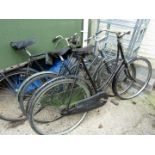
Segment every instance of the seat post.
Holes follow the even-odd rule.
[[[25,48],[24,48],[26,53],[31,57],[33,55]]]

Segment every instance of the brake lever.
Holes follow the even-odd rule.
[[[121,32],[123,33],[119,32],[115,34],[120,38],[121,38],[125,35],[127,34],[128,35],[132,32],[130,31],[126,32]]]

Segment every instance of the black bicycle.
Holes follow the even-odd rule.
[[[63,42],[67,43],[63,45],[65,46],[65,47],[61,49],[58,49],[50,53],[53,58],[53,66],[48,71],[44,71],[36,73],[26,79],[22,84],[19,89],[17,96],[20,107],[24,115],[26,115],[28,107],[28,102],[33,93],[42,85],[48,81],[56,77],[58,77],[61,75],[70,75],[74,74],[74,66],[76,66],[76,60],[73,56],[72,58],[72,49],[73,49],[80,46],[79,39],[80,36],[76,33],[75,34],[67,38],[64,37],[60,35],[56,36],[53,40],[54,43],[56,43],[56,47]]]
[[[37,70],[29,66],[33,63],[35,63],[36,66],[38,66],[38,68],[42,69],[41,65],[37,62],[35,58],[39,57],[43,55],[43,54],[44,53],[33,56],[31,54],[26,48],[34,43],[32,40],[22,40],[24,41],[12,42],[11,41],[10,46],[17,51],[28,53],[29,57],[28,63],[22,64],[22,66],[18,66],[18,68],[10,71],[4,71],[0,73],[0,94],[1,98],[0,103],[0,118],[4,120],[11,121],[15,121],[19,119],[16,119],[16,113],[12,114],[11,112],[17,111],[17,113],[20,113],[20,109],[19,109],[17,104],[16,95],[21,84],[26,78],[35,73],[38,72]]]
[[[33,42],[35,41],[28,39],[30,40],[25,40],[13,42],[10,43],[10,46],[17,52],[22,53],[26,53],[28,56],[28,61],[17,67],[19,68],[9,71],[4,71],[0,73],[0,99],[1,97],[0,104],[0,118],[7,121],[19,121],[24,119],[23,114],[19,106],[16,96],[19,91],[22,84],[26,79],[32,75],[37,74],[41,71],[48,70],[52,65],[53,59],[57,58],[52,56],[55,55],[51,52],[47,52],[36,54],[31,54],[31,52],[26,48],[29,46],[35,43]],[[64,48],[60,50],[56,50],[56,53],[60,52],[60,55],[63,54],[69,50],[70,49]],[[56,48],[59,42],[59,41],[56,41]],[[52,75],[52,71],[50,71],[50,76]],[[65,56],[68,57],[65,59],[70,59],[70,57]],[[53,75],[54,77],[54,72]]]
[[[61,64],[60,71],[57,72],[58,74],[55,73],[50,71],[44,71],[36,73],[29,77],[24,81],[19,89],[17,96],[20,107],[24,115],[28,114],[27,113],[28,105],[29,102],[28,102],[33,93],[42,85],[51,79],[58,77],[61,75],[66,75],[66,74],[70,75],[74,75],[77,66],[76,63],[77,63],[75,58],[73,57],[72,52],[73,49],[81,47],[80,46],[80,37],[76,32],[75,34],[67,38],[66,38],[61,35],[56,36],[53,40],[53,41],[56,45],[55,46],[56,48],[59,47],[59,44],[62,48],[62,43],[65,47],[68,46],[67,48],[64,48],[54,51],[54,53],[59,59]],[[98,52],[97,55],[94,54],[89,57],[90,58],[86,57],[85,62],[90,73],[91,71],[92,75],[98,67],[107,59],[102,50],[100,49],[102,48],[97,48]],[[85,40],[86,41],[93,39],[97,42],[99,43],[101,40],[96,38],[100,32],[99,32]],[[67,52],[67,51],[70,51],[70,54],[67,54],[67,59],[64,59],[64,57]],[[62,50],[62,52],[59,52],[58,50]],[[63,52],[65,50],[66,52]]]
[[[92,76],[87,68],[84,61],[84,57],[92,53],[93,46],[88,46],[83,48],[73,49],[74,56],[77,60],[76,70],[75,75],[71,76],[62,76],[58,78],[52,80],[46,83],[36,90],[29,101],[30,105],[28,111],[28,116],[31,127],[39,134],[65,134],[71,131],[77,127],[84,119],[88,111],[106,104],[108,98],[108,94],[106,92],[107,86],[112,83],[112,89],[115,95],[123,99],[129,99],[135,97],[143,91],[146,87],[151,77],[152,71],[151,65],[149,61],[145,58],[141,57],[135,57],[128,60],[125,58],[121,41],[121,38],[125,35],[130,34],[130,32],[121,32],[123,33],[107,30],[103,30],[99,32],[108,31],[112,33],[116,34],[117,40],[117,55],[116,60],[114,64],[107,64],[103,63],[96,71],[96,73]],[[102,73],[105,72],[109,75],[107,80],[105,81],[102,80]],[[143,75],[143,79],[141,79],[139,75]],[[87,79],[84,78],[86,73]]]

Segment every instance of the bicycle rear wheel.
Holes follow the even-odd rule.
[[[67,107],[68,105],[69,96],[71,95],[69,107],[68,108],[72,107],[77,104],[75,103],[78,101],[82,99],[86,98],[90,96],[90,92],[88,87],[85,82],[82,81],[78,79],[77,78],[75,83],[75,79],[64,79],[54,82],[50,83],[41,89],[36,91],[33,95],[30,100],[31,105],[29,111],[28,110],[29,116],[29,121],[32,128],[36,133],[41,134],[66,134],[74,129],[83,121],[86,116],[86,113],[83,113],[71,115],[61,115],[61,110]]]
[[[58,75],[52,72],[47,71],[43,71],[35,74],[34,74],[26,79],[22,84],[21,87],[20,87],[17,95],[18,101],[20,105],[20,107],[24,115],[26,115],[28,107],[28,102],[33,93],[40,87],[45,83],[54,78]]]
[[[23,68],[23,69],[18,70],[10,72],[7,74],[5,74],[5,77],[0,80],[0,118],[7,121],[19,121],[24,119],[23,115],[20,109],[19,104],[17,100],[16,95],[21,84],[27,77],[37,72],[35,71],[37,70],[31,69],[28,70]],[[10,84],[7,82],[5,78],[9,80]]]
[[[124,65],[116,75],[112,85],[113,90],[116,95],[122,99],[130,99],[135,97],[139,95],[146,87],[149,82],[150,79],[152,74],[152,68],[151,64],[146,58],[142,57],[136,57],[138,58],[134,58],[128,62],[128,70]],[[123,80],[119,80],[121,79],[120,77],[122,74],[126,76],[125,77]],[[130,68],[133,68],[134,65],[134,71],[133,69],[131,70]],[[127,72],[126,73],[126,74],[123,73]],[[129,71],[130,75],[128,73]],[[130,76],[131,74],[131,78]]]

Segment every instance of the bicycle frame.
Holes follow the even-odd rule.
[[[121,41],[121,39],[125,34],[129,34],[129,32],[121,34],[122,33],[117,33],[112,31],[112,33],[115,33],[117,37],[117,49],[116,66],[114,72],[109,76],[108,81],[104,84],[102,85],[100,89],[97,89],[97,85],[96,85],[92,75],[90,75],[89,68],[88,69],[84,61],[84,57],[82,55],[78,54],[74,55],[76,57],[77,61],[76,72],[75,76],[79,73],[80,66],[82,63],[82,68],[88,77],[88,78],[95,93],[96,94],[98,94],[103,91],[102,90],[104,87],[104,89],[107,88],[107,87],[110,83],[114,77],[119,71],[120,69],[123,65],[128,69],[128,67],[127,62],[125,58],[123,49]],[[75,78],[73,84],[70,88],[71,92],[68,97],[67,106],[67,111],[69,110],[70,102],[73,91],[74,85],[75,87],[76,81],[77,79]],[[99,65],[96,70],[97,71],[102,63],[99,63]],[[128,70],[128,74],[131,78],[130,72]],[[100,32],[96,33],[98,34],[102,32],[101,30]],[[99,50],[99,52],[101,55],[102,58],[102,55]],[[89,38],[89,39],[94,37],[95,36]],[[97,59],[96,56],[95,59]],[[90,64],[93,65],[93,63]],[[105,60],[101,61],[102,62]],[[121,60],[120,58],[121,56]]]
[[[67,95],[67,99],[65,102],[66,108],[62,109],[61,113],[62,115],[65,114],[65,115],[70,114],[76,112],[77,109],[79,113],[80,111],[85,109],[87,111],[91,109],[102,105],[106,103],[108,96],[102,89],[103,88],[105,89],[109,84],[112,80],[113,78],[119,71],[122,67],[123,65],[128,68],[127,62],[125,58],[123,49],[121,41],[121,38],[124,36],[120,34],[117,34],[117,51],[116,64],[114,72],[110,75],[106,84],[103,84],[100,89],[97,89],[97,85],[95,84],[95,80],[93,80],[92,74],[91,76],[89,70],[87,67],[84,61],[84,57],[88,54],[89,54],[89,50],[88,53],[86,49],[86,52],[84,47],[84,49],[80,49],[79,51],[75,49],[74,57],[76,57],[77,63],[76,67],[76,71],[74,75],[75,77],[79,75],[78,74],[81,68],[81,64],[82,64],[82,68],[88,77],[89,83],[90,81],[89,87],[90,89],[92,85],[94,91],[92,92],[91,93],[91,98],[87,98],[87,99],[83,100],[79,100],[78,105],[81,105],[79,106],[72,107],[70,110],[71,99],[73,92],[77,82],[78,78],[73,78],[72,84],[69,84],[67,88],[68,92]],[[88,99],[89,102],[90,100],[93,101],[90,107],[89,104],[83,104],[87,102],[87,100]],[[85,52],[83,53],[78,53],[80,52]],[[69,78],[71,77],[66,77]],[[100,97],[102,96],[103,98]],[[82,107],[80,106],[83,105]]]
[[[94,81],[93,82],[93,78],[91,77],[94,77],[90,75],[89,70],[85,64],[85,63],[82,57],[77,56],[79,57],[77,57],[79,64],[82,63],[83,67],[84,70],[89,79],[90,82],[95,92],[96,93],[102,91],[103,87],[105,90],[109,85],[112,80],[116,74],[118,71],[119,73],[119,71],[123,65],[128,69],[128,67],[126,59],[124,55],[123,47],[121,41],[121,36],[120,38],[117,34],[117,51],[116,62],[116,66],[113,73],[110,75],[107,81],[107,83],[105,83],[99,88],[101,89],[97,89],[97,87]],[[128,70],[129,77],[131,77],[132,78],[129,71]],[[97,68],[98,70],[99,68],[101,64],[101,62]],[[79,66],[78,69],[80,68]]]
[[[103,84],[100,89],[99,91],[100,91],[104,88],[105,90],[109,85],[112,80],[116,74],[118,71],[119,73],[119,71],[123,65],[128,69],[128,67],[126,59],[124,55],[124,52],[123,47],[121,41],[121,37],[120,39],[118,35],[117,38],[117,52],[116,61],[116,65],[114,71],[109,77],[107,81],[107,83]],[[131,76],[129,71],[128,70],[129,76]]]

